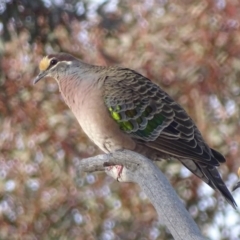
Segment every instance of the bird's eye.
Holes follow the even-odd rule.
[[[51,67],[52,66],[56,64],[57,62],[57,60],[56,59],[52,59],[50,62]]]

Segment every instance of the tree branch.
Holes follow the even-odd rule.
[[[154,206],[159,216],[163,221],[173,236],[175,240],[206,240],[201,234],[200,230],[187,211],[174,190],[163,173],[160,170],[154,163],[145,157],[137,153],[127,150],[122,150],[109,154],[105,154],[81,160],[76,165],[78,171],[92,172],[98,170],[105,170],[107,174],[122,182],[134,182],[139,184]],[[106,166],[111,166],[114,165],[123,165],[124,167],[120,177],[118,179],[116,168],[106,168]]]

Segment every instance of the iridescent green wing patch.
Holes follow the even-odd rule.
[[[143,139],[147,139],[153,136],[154,135],[155,136],[154,132],[158,132],[157,130],[160,128],[163,123],[165,118],[161,113],[157,113],[153,114],[153,110],[151,106],[147,106],[140,102],[140,103],[136,104],[136,105],[135,109],[129,109],[124,111],[121,109],[126,109],[126,107],[124,108],[120,106],[119,105],[113,108],[114,107],[109,107],[108,109],[112,117],[118,124],[121,130],[134,136],[137,138]]]

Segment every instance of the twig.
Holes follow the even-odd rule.
[[[202,236],[198,227],[180,200],[178,196],[164,175],[154,163],[145,157],[137,153],[127,150],[123,150],[108,154],[101,155],[81,160],[76,164],[77,170],[81,172],[83,171],[88,172],[98,170],[105,170],[107,174],[112,176],[122,182],[134,182],[139,184],[154,206],[159,216],[163,221],[173,236],[175,240],[207,240]],[[116,171],[104,168],[111,165],[123,165],[124,168],[120,177],[116,176]]]

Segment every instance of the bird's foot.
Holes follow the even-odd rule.
[[[121,177],[121,176],[124,166],[120,165],[112,165],[114,166],[110,166],[106,167],[107,172],[108,171],[112,171],[116,173],[114,175],[116,176],[116,180],[119,181],[119,180]]]

